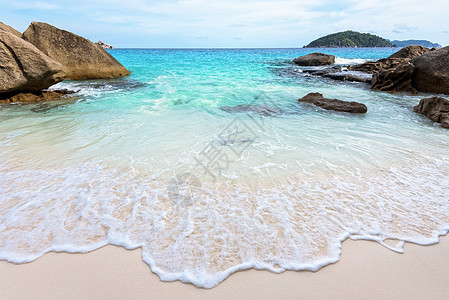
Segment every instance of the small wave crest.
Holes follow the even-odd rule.
[[[348,65],[361,64],[366,62],[370,60],[366,59],[362,59],[358,58],[352,59],[337,57],[335,59],[335,63],[337,64]]]

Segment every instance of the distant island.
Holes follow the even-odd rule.
[[[418,45],[429,48],[435,48],[433,47],[440,48],[442,47],[442,45],[425,40],[406,40],[402,41],[396,40],[391,41],[391,42],[394,46],[401,47],[406,47],[412,45]]]
[[[338,47],[394,47],[394,45],[389,41],[381,37],[372,34],[366,33],[362,33],[354,31],[348,30],[349,31],[340,32],[324,36],[317,39],[313,41],[303,48],[322,48],[331,47],[329,48]]]

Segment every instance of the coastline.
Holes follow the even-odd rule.
[[[424,246],[406,243],[404,254],[398,254],[374,242],[346,240],[343,244],[340,259],[337,263],[325,267],[318,272],[300,271],[288,271],[282,274],[274,274],[267,271],[252,270],[235,273],[215,288],[207,290],[179,282],[162,282],[141,259],[141,249],[131,251],[115,246],[107,246],[87,254],[49,253],[31,263],[18,265],[0,260],[0,288],[5,298],[24,299],[28,298],[41,299],[53,299],[57,298],[74,299],[135,298],[139,299],[153,297],[160,299],[178,298],[189,299],[211,298],[218,299],[232,298],[265,299],[275,297],[298,297],[310,299],[328,297],[348,299],[354,296],[361,298],[441,298],[449,296],[447,289],[449,282],[449,236],[442,236],[438,245]]]

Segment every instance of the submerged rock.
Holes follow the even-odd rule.
[[[422,99],[418,105],[414,107],[414,111],[418,113],[422,114],[426,116],[433,121],[440,123],[443,128],[449,128],[449,100],[441,97],[433,97],[429,98]]]
[[[23,35],[23,39],[31,43],[44,53],[63,65],[69,79],[77,80],[82,79],[98,79],[122,77],[131,73],[106,51],[92,42],[82,37],[67,31],[59,29],[46,23],[32,22]]]
[[[331,110],[343,112],[356,113],[366,113],[367,109],[366,105],[356,102],[352,102],[344,101],[336,99],[332,99],[324,98],[322,94],[318,93],[310,93],[298,100],[300,102],[313,104],[327,110]]]
[[[66,75],[63,71],[63,66],[40,51],[35,46],[8,32],[0,30],[0,94],[22,91],[38,91],[46,88],[65,79]]]
[[[265,116],[279,115],[285,113],[285,112],[282,108],[265,105],[238,105],[236,106],[221,106],[220,109],[227,112],[237,113],[244,112],[252,112]]]
[[[75,93],[73,91],[65,90],[49,90],[47,91],[28,92],[22,93],[18,93],[4,94],[0,95],[0,103],[33,103],[46,101],[55,100],[59,99],[66,95]]]
[[[321,53],[312,53],[307,55],[296,58],[293,61],[295,64],[303,66],[317,66],[330,65],[335,63],[335,56],[333,55],[329,55]]]
[[[22,34],[18,31],[12,27],[1,22],[0,23],[0,30],[1,30],[11,33],[20,38],[22,37]]]

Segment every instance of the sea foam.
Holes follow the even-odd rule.
[[[160,278],[167,281],[179,280],[207,288],[217,285],[233,272],[250,268],[265,269],[278,273],[287,270],[317,270],[323,266],[338,261],[342,241],[348,238],[374,240],[395,251],[402,252],[403,241],[426,245],[438,242],[438,236],[446,234],[449,228],[449,201],[447,195],[449,165],[433,159],[423,159],[419,165],[387,168],[369,172],[338,170],[332,175],[319,174],[285,179],[281,182],[255,185],[239,184],[239,180],[217,183],[203,182],[186,206],[169,198],[169,184],[132,169],[109,168],[106,163],[92,163],[67,167],[21,170],[2,165],[0,171],[2,177],[0,211],[0,258],[15,263],[29,262],[50,251],[87,252],[108,244],[123,246],[129,249],[142,248],[143,259]]]

